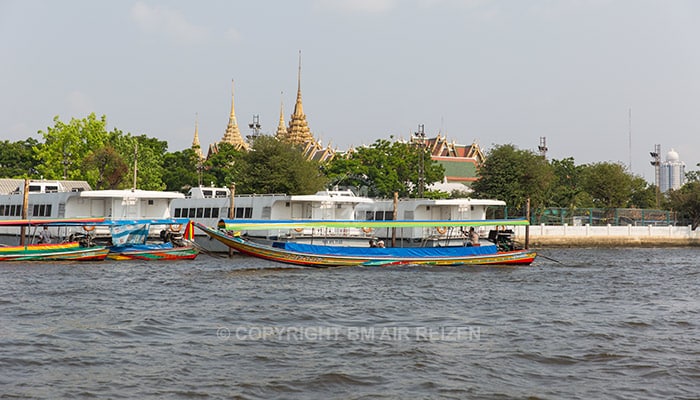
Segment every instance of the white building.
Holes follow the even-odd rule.
[[[685,162],[680,161],[678,153],[673,148],[666,154],[666,161],[661,163],[660,168],[660,184],[659,182],[660,191],[664,193],[672,189],[675,190],[679,189],[685,182]]]

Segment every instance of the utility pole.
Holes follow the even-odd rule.
[[[653,152],[649,152],[652,158],[651,164],[655,169],[655,181],[656,191],[655,189],[656,197],[656,207],[659,208],[660,206],[660,165],[661,163],[660,158],[661,148],[660,144],[656,144]]]
[[[418,124],[418,131],[414,133],[414,137],[418,140],[418,146],[420,150],[419,174],[418,197],[423,198],[425,186],[425,171],[424,166],[425,140],[424,124]]]

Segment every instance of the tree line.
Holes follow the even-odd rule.
[[[137,189],[187,192],[191,186],[228,186],[235,183],[237,193],[272,193],[307,194],[333,187],[352,188],[364,196],[391,198],[396,191],[402,197],[417,197],[440,198],[469,196],[504,200],[510,210],[522,213],[528,200],[534,214],[551,207],[569,208],[658,208],[678,211],[691,220],[694,228],[700,224],[700,171],[692,171],[687,174],[687,183],[680,189],[663,194],[641,177],[631,174],[622,163],[605,162],[577,165],[573,158],[547,160],[533,151],[519,149],[512,144],[496,145],[486,153],[486,162],[478,168],[479,179],[472,186],[473,192],[461,191],[446,193],[423,187],[424,183],[439,182],[444,179],[445,169],[431,158],[428,148],[408,142],[380,139],[370,145],[351,150],[324,163],[306,159],[301,148],[282,142],[271,136],[262,135],[255,138],[249,151],[240,151],[226,143],[218,143],[216,152],[201,160],[193,148],[169,153],[167,142],[143,135],[134,135],[115,129],[107,131],[107,116],[98,117],[93,113],[82,119],[72,119],[66,123],[55,117],[53,126],[38,132],[42,141],[32,138],[14,142],[4,141],[0,147],[0,177],[85,180],[95,189],[121,189],[133,187],[135,175]]]

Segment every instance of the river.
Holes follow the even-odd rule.
[[[115,262],[52,264],[3,263],[0,267],[0,398],[242,398],[314,398],[472,398],[487,399],[696,398],[700,392],[700,265],[697,248],[633,249],[549,249],[530,267],[501,268],[487,267],[356,267],[325,270],[293,268],[240,256],[229,259],[202,255],[192,262]]]

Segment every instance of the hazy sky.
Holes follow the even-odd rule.
[[[235,111],[243,135],[249,134],[248,124],[257,113],[264,133],[275,133],[282,101],[287,123],[296,97],[298,52],[302,52],[302,95],[307,121],[316,138],[341,150],[393,136],[406,138],[423,123],[428,137],[441,132],[459,144],[479,143],[486,151],[495,144],[511,143],[522,149],[536,150],[541,136],[546,138],[549,158],[573,157],[578,164],[602,161],[631,163],[633,172],[653,181],[649,152],[660,143],[663,155],[673,147],[692,171],[700,161],[700,0],[404,0],[186,1],[0,0],[0,139],[15,141],[37,136],[37,132],[51,126],[56,115],[64,122],[94,113],[107,116],[108,128],[168,140],[170,152],[191,146],[197,114],[203,148],[223,137],[230,109],[231,79],[235,80]]]

